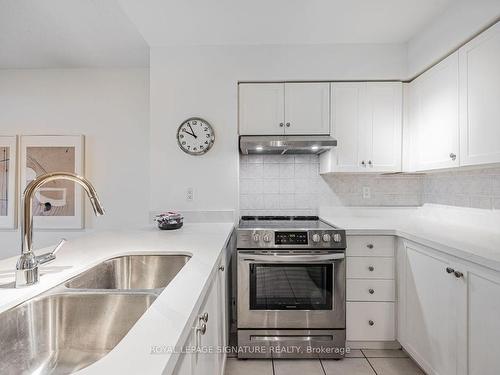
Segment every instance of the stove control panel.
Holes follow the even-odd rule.
[[[308,234],[306,231],[302,232],[281,232],[277,231],[275,234],[275,245],[308,245]]]

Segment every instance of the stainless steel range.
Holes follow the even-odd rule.
[[[330,226],[314,216],[281,216],[263,217],[243,216],[237,231],[237,303],[238,357],[243,358],[339,358],[343,357],[345,345],[345,257],[346,239],[344,230]]]

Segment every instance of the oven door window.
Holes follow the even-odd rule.
[[[332,310],[333,273],[333,264],[267,264],[251,263],[250,268],[250,310]]]

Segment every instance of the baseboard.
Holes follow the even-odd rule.
[[[346,341],[346,347],[353,349],[399,349],[402,347],[398,341]]]

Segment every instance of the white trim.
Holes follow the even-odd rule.
[[[0,136],[0,147],[9,147],[9,164],[8,168],[9,172],[7,194],[8,201],[7,202],[7,216],[0,216],[0,229],[15,229],[17,222],[16,218],[17,198],[16,184],[17,180],[16,176],[17,168],[17,136]]]

